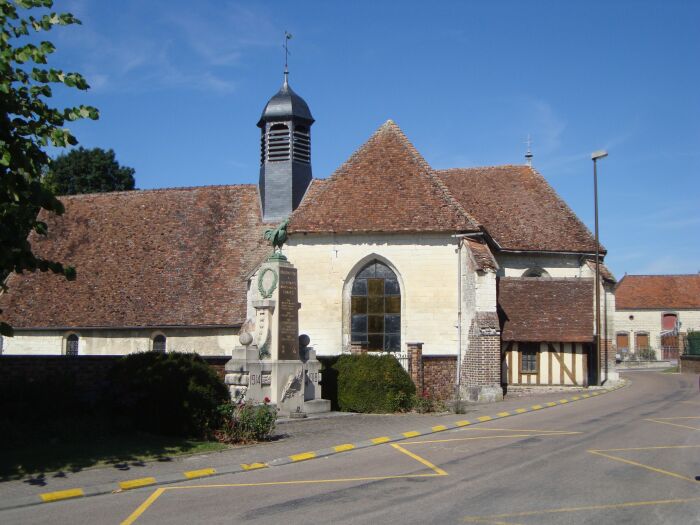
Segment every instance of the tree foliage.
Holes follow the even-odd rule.
[[[128,167],[123,167],[116,161],[114,151],[110,149],[106,151],[100,148],[86,149],[81,147],[59,156],[53,160],[45,182],[57,195],[69,195],[129,190],[133,190],[135,185],[134,175],[135,169]]]
[[[47,224],[37,218],[37,210],[42,209],[59,214],[64,211],[61,203],[42,181],[42,173],[46,172],[50,159],[45,150],[47,146],[64,147],[77,144],[77,140],[64,125],[68,122],[86,118],[98,119],[98,111],[94,107],[83,105],[61,109],[51,107],[48,102],[53,93],[52,86],[57,85],[85,91],[90,87],[80,74],[47,67],[48,58],[55,50],[54,44],[40,38],[56,26],[66,26],[81,23],[72,14],[52,12],[53,0],[0,0],[0,273],[31,271],[50,271],[64,275],[70,279],[75,277],[75,270],[56,261],[47,260],[34,255],[26,233],[33,231],[39,235],[47,234]],[[0,333],[11,334],[8,324],[0,323]]]

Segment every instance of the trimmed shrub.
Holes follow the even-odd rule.
[[[216,429],[221,421],[219,406],[229,400],[228,390],[223,382],[201,357],[196,354],[175,352],[169,353],[146,352],[128,355],[116,362],[110,374],[111,388],[109,402],[114,415],[121,418],[127,425],[143,431],[166,435],[189,437],[207,437]]]
[[[380,355],[362,354],[360,355],[341,355],[333,366],[338,373],[338,402],[340,410],[367,413],[383,413],[410,410],[416,389],[409,375],[392,355]]]

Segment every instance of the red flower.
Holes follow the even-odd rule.
[[[270,398],[266,396],[263,401],[266,404],[270,403]]]

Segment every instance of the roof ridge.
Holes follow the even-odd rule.
[[[174,187],[125,190],[106,192],[101,192],[85,193],[69,195],[57,195],[57,198],[64,199],[78,199],[99,196],[111,196],[123,194],[132,195],[138,195],[146,193],[151,193],[171,191],[191,191],[205,189],[227,188],[250,187],[256,187],[256,185],[252,183],[244,183],[242,184],[229,184],[213,185],[191,186]]]
[[[500,165],[487,165],[483,166],[461,167],[455,167],[447,168],[435,169],[436,172],[460,171],[469,170],[471,171],[476,170],[486,169],[501,168],[528,168],[529,166],[521,164],[502,164]]]
[[[442,192],[444,198],[453,206],[471,223],[478,228],[481,226],[478,220],[471,216],[452,194],[444,183],[437,175],[432,167],[427,162],[403,131],[393,120],[389,119],[379,130],[392,129],[398,133],[403,140],[407,148],[416,161],[421,164],[426,173],[429,177],[438,187]]]
[[[700,277],[700,273],[691,273],[687,274],[627,274],[622,278],[631,277]]]

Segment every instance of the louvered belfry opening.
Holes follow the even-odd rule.
[[[310,130],[307,126],[301,125],[296,125],[293,134],[293,156],[294,160],[308,164],[310,163],[311,156],[310,149],[311,145],[310,140]]]
[[[270,125],[267,135],[267,140],[263,139],[265,149],[264,154],[269,162],[285,161],[290,160],[290,130],[287,124],[281,123]]]

